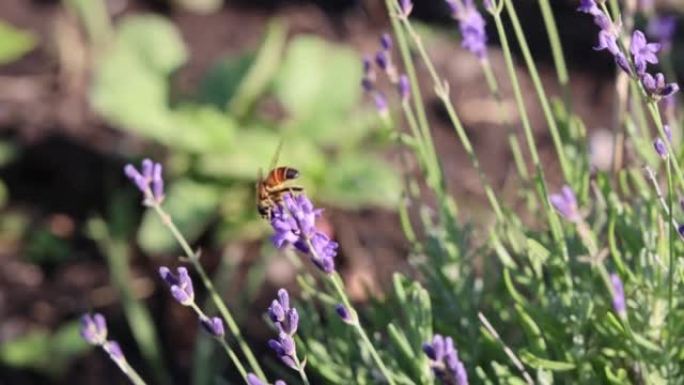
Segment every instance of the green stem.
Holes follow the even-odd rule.
[[[498,221],[502,223],[506,222],[504,216],[495,194],[487,180],[478,160],[471,143],[449,97],[449,88],[447,83],[441,80],[426,50],[422,40],[406,17],[399,17],[399,19],[411,38],[421,57],[426,66],[434,84],[436,94],[439,98],[446,109],[451,122],[471,162],[477,173],[490,205],[494,211]]]
[[[548,199],[548,191],[536,144],[525,105],[508,41],[499,12],[495,10],[492,14],[494,18],[498,35],[500,39],[508,72],[526,139],[536,173],[535,177],[536,181],[536,189],[540,199],[543,203],[544,208],[554,241],[565,261],[569,260],[568,252],[563,239],[562,229],[554,211],[550,206]],[[571,279],[566,277],[570,286]]]
[[[294,360],[297,367],[297,370],[301,378],[305,385],[310,385],[310,382],[307,376],[303,366],[300,361],[296,354],[294,356]]]
[[[549,104],[548,99],[539,75],[536,65],[532,56],[514,6],[512,0],[504,0],[507,12],[512,22],[513,28],[536,92],[549,128],[558,157],[563,176],[565,180],[570,181],[570,168],[564,152],[561,139],[555,118]]]
[[[675,257],[674,253],[675,231],[678,231],[672,226],[668,226],[668,241],[669,259],[668,282],[668,302],[667,325],[668,332],[667,334],[666,351],[667,373],[667,378],[671,380],[673,366],[669,359],[669,354],[672,348],[673,325],[674,305],[673,297],[674,285],[674,263]],[[674,188],[670,162],[673,162],[671,153],[666,160],[666,168],[668,187],[668,201],[669,213],[668,217],[670,223],[674,222],[673,214]]]
[[[507,128],[509,145],[511,149],[518,174],[523,181],[528,181],[529,177],[524,159],[517,135],[510,122],[506,116],[503,104],[503,98],[498,86],[498,82],[490,64],[489,60],[480,60],[481,65],[488,87],[497,105],[497,112],[500,117],[502,124]]]
[[[390,372],[383,362],[379,354],[373,345],[367,334],[361,325],[356,311],[351,304],[344,290],[341,279],[337,273],[332,274],[334,275],[328,276],[341,301],[351,314],[354,320],[353,325],[365,345],[369,351],[373,359],[387,381],[391,385],[395,384]],[[314,250],[311,246],[309,250]]]
[[[539,4],[544,22],[548,35],[558,79],[563,93],[563,97],[567,113],[572,112],[572,96],[567,68],[563,53],[563,49],[554,15],[550,6],[549,0],[539,0]]]
[[[105,345],[101,345],[102,348],[119,367],[121,371],[125,374],[134,385],[146,385],[146,383],[133,367],[130,365],[124,357],[120,357],[114,358],[115,357],[109,349],[107,344],[103,344]]]
[[[151,206],[159,216],[162,222],[170,231],[185,253],[187,258],[192,264],[199,275],[211,298],[227,325],[233,336],[237,341],[241,349],[252,369],[259,378],[266,378],[266,377],[256,358],[244,339],[237,324],[212,283],[206,272],[199,261],[198,255],[194,252],[185,238],[178,229],[170,216],[165,212],[160,203],[153,198],[151,191],[148,190],[145,194],[148,201],[153,202]]]

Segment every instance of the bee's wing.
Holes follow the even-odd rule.
[[[274,154],[271,160],[271,162],[269,166],[269,171],[274,169],[276,167],[280,153],[282,149],[284,141],[284,138],[281,137],[277,146]]]

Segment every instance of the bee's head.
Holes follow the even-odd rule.
[[[261,217],[265,219],[270,219],[271,213],[270,207],[262,205],[258,205],[257,209]]]

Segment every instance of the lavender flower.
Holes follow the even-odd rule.
[[[225,336],[225,330],[223,322],[221,318],[217,317],[210,318],[208,317],[200,317],[200,324],[208,334],[212,336],[217,338],[221,338]]]
[[[351,312],[350,311],[345,305],[341,304],[337,304],[335,307],[335,310],[341,320],[348,324],[353,324],[355,323],[355,319]]]
[[[80,334],[85,341],[92,345],[103,345],[107,340],[107,328],[106,321],[103,315],[99,313],[95,313],[94,315],[86,314],[81,317],[81,323]]]
[[[598,45],[593,49],[598,51],[606,49],[613,55],[616,56],[621,53],[617,43],[617,39],[619,32],[619,28],[604,14],[601,13],[596,15],[594,19],[595,23],[600,29],[598,37],[599,39]]]
[[[666,159],[666,158],[668,154],[667,148],[664,142],[663,142],[661,138],[656,138],[653,143],[654,148],[656,152],[662,159]]]
[[[577,7],[577,11],[589,14],[594,16],[598,16],[602,14],[602,13],[595,1],[596,0],[580,0],[580,4],[578,8]]]
[[[297,330],[299,319],[297,309],[290,307],[289,301],[289,293],[284,289],[278,290],[278,299],[274,300],[268,310],[269,316],[276,326],[279,332],[278,339],[271,339],[268,343],[269,347],[274,350],[283,363],[297,371],[299,368],[299,360],[297,359],[295,342],[293,337]]]
[[[330,239],[327,235],[316,229],[315,224],[316,218],[320,217],[322,210],[314,208],[311,202],[303,193],[294,197],[290,194],[286,194],[283,198],[283,203],[277,206],[271,219],[271,225],[275,232],[272,238],[273,243],[278,249],[290,244],[303,253],[309,254],[312,261],[319,269],[328,274],[332,273],[335,267],[334,262],[337,252],[338,244]]]
[[[666,16],[657,16],[650,19],[646,30],[648,35],[652,37],[661,44],[663,51],[670,51],[672,47],[673,38],[677,28],[677,24],[676,17],[671,15]]]
[[[610,277],[612,288],[612,302],[614,311],[621,317],[626,317],[626,306],[624,290],[623,284],[620,278],[617,274],[613,273],[609,275]]]
[[[256,375],[252,373],[248,373],[246,378],[248,385],[268,385],[268,384],[262,381]],[[282,380],[277,380],[274,385],[288,385]]]
[[[678,229],[678,233],[679,233],[681,237],[684,237],[684,223],[683,225],[679,225]]]
[[[436,376],[443,384],[456,385],[468,385],[468,381],[467,372],[464,365],[460,360],[451,337],[446,337],[436,334],[433,338],[432,342],[427,342],[423,344],[423,350],[430,360],[431,367]]]
[[[658,73],[654,76],[646,72],[641,78],[641,82],[645,90],[652,99],[657,100],[671,96],[680,90],[677,83],[666,83],[664,75],[662,73]]]
[[[149,159],[144,159],[142,162],[142,172],[138,171],[132,164],[127,164],[124,168],[125,175],[134,182],[136,186],[143,194],[145,198],[143,203],[146,205],[159,204],[164,200],[164,183],[162,173],[162,164],[153,162]]]
[[[551,203],[560,215],[572,222],[579,222],[581,219],[575,195],[572,189],[568,185],[564,185],[561,190],[561,194],[552,194],[549,198]]]
[[[672,142],[672,131],[670,125],[666,124],[663,126],[663,130],[669,142]]]
[[[452,17],[459,22],[459,27],[462,37],[462,46],[482,60],[486,58],[487,54],[487,35],[485,29],[486,22],[475,5],[473,0],[446,0],[451,10]]]
[[[177,268],[177,275],[173,274],[169,268],[165,266],[159,267],[159,273],[162,279],[168,284],[172,295],[176,301],[185,306],[191,306],[194,302],[194,293],[193,284],[188,272],[187,268],[181,266]]]
[[[121,365],[126,362],[126,360],[118,342],[114,341],[106,341],[103,346],[103,348],[108,354],[111,359],[120,366],[123,371],[124,367]]]
[[[661,47],[661,44],[657,43],[649,43],[646,38],[643,32],[636,30],[633,33],[630,48],[630,52],[632,53],[636,69],[638,74],[642,75],[646,72],[647,64],[658,64],[658,59],[657,54]]]

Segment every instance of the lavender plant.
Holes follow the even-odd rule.
[[[684,384],[681,281],[684,269],[678,256],[684,251],[678,204],[683,188],[676,99],[679,85],[656,69],[663,50],[670,50],[673,28],[666,20],[648,30],[658,43],[633,27],[631,7],[621,10],[616,1],[580,0],[577,11],[592,18],[597,28],[595,51],[608,53],[616,65],[619,115],[615,127],[614,155],[629,149],[630,158],[614,159],[612,171],[591,170],[584,125],[571,106],[568,74],[553,15],[546,0],[539,1],[562,90],[563,104],[544,87],[513,0],[446,0],[461,35],[461,46],[475,56],[493,98],[499,105],[506,96],[515,100],[519,121],[502,118],[520,177],[526,197],[536,202],[527,207],[527,220],[510,208],[516,203],[503,201],[479,165],[479,157],[451,99],[451,88],[432,59],[430,41],[423,39],[411,18],[413,2],[386,0],[394,35],[381,34],[376,53],[362,58],[361,88],[370,96],[384,126],[392,129],[398,145],[419,162],[430,197],[405,189],[405,205],[399,208],[402,225],[412,248],[409,259],[415,279],[396,273],[391,292],[362,308],[351,303],[339,271],[340,245],[317,225],[323,214],[304,193],[287,193],[275,205],[270,221],[272,245],[286,253],[297,252],[312,264],[299,263],[301,298],[297,302],[282,288],[267,311],[278,335],[267,343],[281,362],[298,373],[299,379],[287,377],[289,383],[362,384]],[[163,209],[164,187],[161,165],[145,159],[140,171],[130,165],[124,170],[144,196],[143,204],[153,209],[176,238],[222,317],[209,317],[197,306],[190,272],[181,266],[174,272],[162,266],[160,273],[176,302],[195,310],[201,326],[221,343],[247,385],[266,385],[267,378],[201,265],[199,258]],[[445,109],[456,134],[476,170],[495,222],[475,231],[459,221],[457,207],[447,190],[424,102],[427,93],[417,81],[419,69],[428,72],[434,95]],[[512,47],[515,42],[519,47],[558,160],[557,168],[541,160],[529,110],[532,102],[524,96]],[[117,353],[113,357],[102,318],[88,318],[86,341],[105,348],[125,373],[135,373]],[[502,51],[507,78],[499,79],[491,69],[486,23],[493,23]],[[224,320],[248,364],[244,365],[225,340]],[[531,162],[531,176],[516,137],[522,133]],[[558,188],[546,176],[553,173],[562,176]],[[510,82],[512,96],[504,95],[502,82]],[[503,26],[511,24],[513,35]]]

